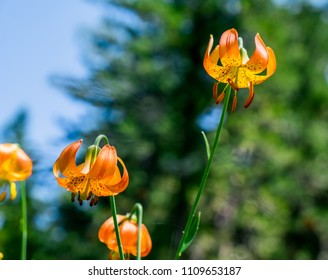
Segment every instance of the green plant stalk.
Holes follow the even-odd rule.
[[[186,225],[185,229],[183,232],[176,254],[175,259],[179,259],[180,258],[182,253],[181,250],[190,229],[191,223],[195,214],[197,208],[202,194],[209,174],[214,157],[215,154],[217,149],[218,143],[223,125],[225,118],[229,102],[231,91],[231,87],[229,86],[225,95],[224,102],[223,106],[220,120],[216,133],[212,148],[210,152],[210,155],[206,165],[204,171],[200,184],[197,195],[193,204],[192,209],[189,214]]]
[[[132,207],[131,213],[128,218],[129,219],[132,217],[135,212],[136,212],[137,220],[138,231],[137,238],[137,254],[136,258],[137,260],[141,260],[141,230],[143,215],[143,208],[141,204],[140,203],[136,203],[133,208]]]
[[[120,259],[123,260],[124,260],[124,254],[121,240],[119,231],[119,227],[117,219],[117,215],[116,208],[115,198],[114,196],[110,196],[110,203],[112,211],[113,217],[114,226],[117,242],[119,251]]]
[[[99,146],[100,146],[100,142],[103,140],[105,143],[105,144],[109,144],[109,142],[107,136],[106,136],[102,134],[101,134],[97,136],[95,140],[94,145]]]
[[[119,253],[121,261],[122,260],[124,260],[124,255],[123,248],[120,236],[119,229],[119,225],[117,219],[117,215],[115,198],[114,196],[110,196],[110,204],[112,212],[114,225],[115,233],[118,246]],[[104,144],[109,144],[108,138],[105,135],[101,134],[95,139],[94,145],[98,146],[99,147],[102,140],[106,143]]]
[[[22,235],[21,248],[21,260],[26,260],[27,252],[27,203],[26,190],[26,186],[25,181],[22,181],[20,185],[21,185],[21,209],[22,213],[21,224]]]

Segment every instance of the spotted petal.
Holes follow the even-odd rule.
[[[258,33],[255,37],[255,42],[256,48],[254,52],[246,64],[247,69],[248,69],[254,74],[258,74],[265,70],[267,67],[269,59],[269,56],[267,48],[260,36]]]
[[[271,76],[272,76],[276,69],[276,60],[275,55],[273,51],[269,46],[267,49],[269,57],[269,59],[265,75],[259,75],[249,74],[249,79],[253,81],[254,85],[257,84],[259,84],[263,82],[269,78]]]
[[[53,168],[53,172],[56,178],[62,175],[66,177],[75,176],[81,176],[82,174],[80,170],[76,165],[76,154],[82,143],[82,139],[67,146],[62,152],[59,157],[54,164]]]
[[[227,67],[225,68],[221,66],[217,65],[219,56],[219,49],[218,45],[211,54],[211,50],[213,45],[213,37],[211,34],[210,37],[208,45],[205,54],[204,58],[203,63],[204,68],[209,75],[213,78],[220,82],[227,83],[227,79],[229,78],[233,79],[232,69],[231,67]]]
[[[220,39],[219,48],[219,52],[220,60],[221,62],[223,67],[231,66],[232,67],[237,67],[241,65],[242,61],[239,49],[238,42],[238,32],[234,29],[233,28],[228,30],[223,33]]]

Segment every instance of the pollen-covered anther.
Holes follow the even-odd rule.
[[[4,201],[6,197],[7,194],[4,190],[4,192],[0,193],[0,202]]]
[[[225,96],[225,92],[223,91],[218,97],[216,100],[216,104],[220,104],[218,103],[222,102],[222,100],[223,100]]]
[[[232,105],[231,113],[232,112],[234,112],[236,108],[237,102],[237,95],[235,94],[233,98]]]
[[[230,86],[236,91],[240,90],[239,89],[237,85],[233,82],[231,78],[228,78],[227,80]]]
[[[87,196],[86,200],[90,200],[90,199],[92,196],[92,192],[89,192],[88,196]]]
[[[213,99],[216,100],[217,99],[218,89],[218,82],[216,82],[215,84],[214,82],[213,89]]]
[[[91,198],[90,202],[89,206],[90,204],[90,207],[95,206],[98,202],[100,198],[96,196],[95,196]]]
[[[254,98],[254,94],[255,95],[253,83],[250,80],[249,91],[249,95],[244,105],[244,108],[248,108],[252,102]]]
[[[79,203],[80,207],[81,205],[82,207],[83,201],[80,196],[80,191],[78,194],[78,198],[77,199]]]

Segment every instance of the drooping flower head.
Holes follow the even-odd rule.
[[[100,148],[98,144],[89,146],[86,154],[84,163],[76,165],[76,155],[82,143],[82,139],[67,146],[62,152],[54,164],[53,169],[53,173],[56,178],[59,185],[72,193],[72,200],[73,202],[76,195],[80,205],[82,205],[83,200],[90,200],[90,206],[95,205],[101,196],[114,196],[124,191],[128,185],[129,179],[128,173],[124,163],[117,155],[115,147],[107,144]],[[122,173],[118,165],[119,163],[121,165]]]
[[[17,194],[15,182],[19,181],[23,181],[30,177],[32,173],[32,161],[26,153],[20,148],[18,144],[6,143],[4,144],[0,144],[0,201],[2,201],[6,198],[7,194],[5,187],[9,185],[9,189],[10,193],[9,196],[10,200],[15,199]]]
[[[119,226],[119,231],[121,239],[124,254],[127,255],[131,254],[137,257],[137,242],[138,228],[137,221],[133,217],[129,219],[129,215],[117,215],[117,218]],[[114,224],[113,217],[109,217],[101,226],[98,233],[98,237],[100,241],[106,244],[111,251],[110,255],[113,259],[119,252],[116,236],[114,228]],[[150,252],[152,247],[152,243],[150,235],[146,227],[143,223],[141,226],[141,257],[147,256]]]
[[[249,95],[244,106],[246,108],[250,105],[254,97],[254,86],[263,82],[273,75],[276,69],[276,60],[273,50],[265,45],[259,34],[256,34],[255,39],[255,43],[256,49],[250,58],[248,57],[246,49],[243,46],[242,39],[238,37],[238,32],[233,28],[224,32],[221,37],[218,45],[211,51],[213,46],[214,40],[211,34],[204,58],[203,64],[206,71],[211,77],[217,80],[213,88],[213,95],[217,103],[221,102],[224,97],[224,90],[217,98],[218,83],[224,83],[231,86],[235,91],[232,107],[232,111],[234,111],[236,106],[237,98],[236,94],[240,88],[249,88]]]

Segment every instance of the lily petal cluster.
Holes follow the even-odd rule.
[[[124,254],[128,255],[131,254],[137,257],[137,245],[138,227],[137,222],[133,218],[129,220],[128,216],[122,215],[117,215],[117,218],[119,226],[119,231],[121,239]],[[114,224],[113,217],[109,217],[101,226],[98,233],[98,237],[100,241],[106,244],[108,248],[112,251],[111,254],[112,255],[118,254],[119,251],[115,232],[114,228]],[[152,246],[152,241],[150,235],[146,226],[143,223],[141,226],[141,257],[145,257],[150,253]]]
[[[32,173],[32,161],[28,155],[20,148],[18,144],[6,143],[0,145],[0,201],[6,200],[7,194],[5,186],[9,185],[9,196],[10,200],[15,200],[17,193],[16,186],[15,182],[19,181],[23,181],[30,177]]]
[[[254,86],[263,82],[273,75],[276,69],[276,59],[273,50],[265,45],[259,34],[256,34],[255,39],[255,50],[251,57],[248,57],[247,52],[242,43],[242,39],[238,37],[238,32],[233,28],[224,32],[221,37],[218,45],[212,50],[214,42],[213,36],[211,34],[205,54],[203,62],[203,66],[208,74],[217,81],[214,85],[213,90],[213,95],[217,103],[221,102],[224,98],[224,94],[225,88],[221,94],[217,97],[218,83],[224,83],[231,86],[235,91],[232,107],[232,111],[234,111],[236,106],[237,100],[236,94],[240,88],[249,88],[249,95],[244,106],[246,108],[250,105],[254,97]]]
[[[72,202],[74,201],[76,194],[79,205],[82,205],[83,200],[90,200],[90,206],[96,205],[100,197],[105,196],[114,196],[124,191],[128,185],[129,179],[128,173],[124,163],[121,158],[118,157],[115,147],[108,144],[104,145],[101,149],[98,145],[93,145],[89,146],[84,163],[76,165],[76,156],[78,151],[82,144],[82,140],[79,140],[67,146],[61,153],[59,157],[55,162],[53,168],[53,173],[59,185],[72,193]],[[118,164],[121,164],[122,174],[118,165]]]

